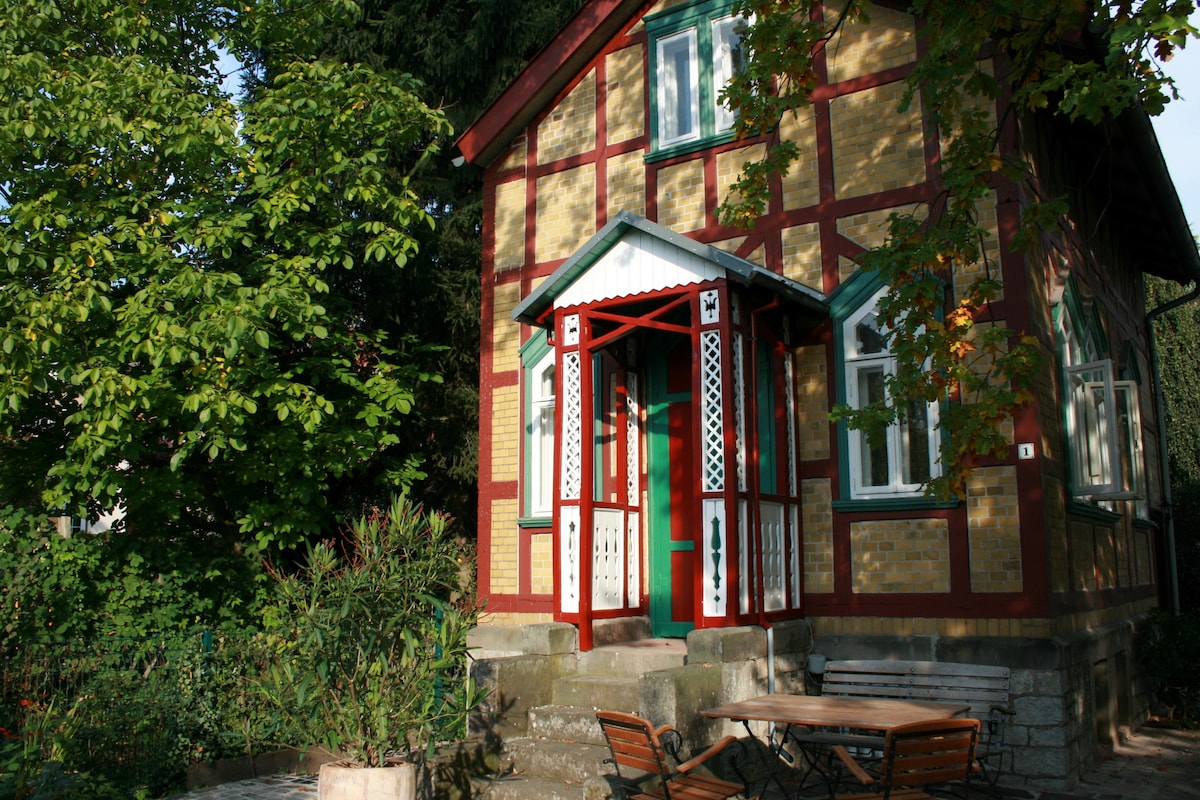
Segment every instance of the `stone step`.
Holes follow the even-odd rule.
[[[582,783],[571,783],[544,778],[526,777],[515,775],[496,780],[482,781],[478,780],[473,782],[472,800],[608,800],[615,797],[607,781],[601,778],[591,778]]]
[[[648,672],[684,666],[687,660],[687,645],[681,640],[660,640],[630,642],[599,647],[579,655],[578,668],[579,674],[626,677],[636,677]]]
[[[590,707],[550,705],[532,708],[529,712],[529,735],[535,737],[594,744],[606,746],[606,742],[595,715],[595,710]]]
[[[527,738],[506,741],[502,756],[512,773],[518,776],[536,777],[581,784],[590,778],[601,776],[613,771],[611,765],[604,763],[610,754],[608,747],[594,744],[558,741],[546,739]]]
[[[587,709],[599,708],[635,712],[639,709],[639,685],[636,677],[613,677],[593,675],[575,675],[558,679],[554,682],[551,701],[553,705],[575,706]]]

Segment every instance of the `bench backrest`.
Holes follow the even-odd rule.
[[[971,708],[971,715],[985,720],[992,709],[1009,710],[1009,669],[1004,667],[947,662],[889,660],[844,660],[828,662],[822,685],[822,694],[838,696],[859,696],[894,699],[916,699],[967,703]]]

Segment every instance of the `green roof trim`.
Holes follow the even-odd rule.
[[[620,211],[540,285],[516,305],[511,318],[522,323],[546,327],[542,317],[553,305],[558,296],[600,260],[631,231],[635,230],[655,237],[679,249],[692,254],[724,269],[728,276],[741,284],[765,287],[787,301],[824,315],[828,315],[828,301],[823,293],[711,245],[699,242],[663,226],[627,211]]]

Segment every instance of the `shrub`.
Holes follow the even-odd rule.
[[[1195,718],[1200,709],[1200,623],[1200,612],[1190,612],[1176,615],[1158,609],[1139,630],[1137,646],[1142,665],[1150,678],[1156,700],[1165,707],[1168,717],[1187,721]]]
[[[353,522],[342,543],[324,542],[309,548],[304,564],[294,575],[272,569],[278,591],[276,601],[266,606],[267,641],[276,655],[261,688],[302,745],[319,744],[365,766],[379,766],[394,752],[417,761],[436,741],[461,735],[467,714],[480,699],[467,673],[466,632],[477,619],[466,548],[453,536],[447,519],[400,496],[387,511]]]

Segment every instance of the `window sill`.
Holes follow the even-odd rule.
[[[733,141],[734,137],[733,131],[729,131],[715,136],[711,136],[696,140],[679,143],[660,149],[654,147],[644,158],[645,163],[653,163],[707,149]]]
[[[522,517],[518,518],[518,526],[522,528],[550,528],[552,524],[552,518],[548,516],[544,517]]]
[[[892,511],[940,509],[951,509],[959,506],[958,502],[944,502],[922,497],[880,497],[869,499],[847,499],[837,500],[832,503],[834,510],[844,512]]]
[[[1074,515],[1086,517],[1097,520],[1108,522],[1112,522],[1122,519],[1125,515],[1119,512],[1115,512],[1100,508],[1085,501],[1073,498],[1068,500],[1067,512]]]

